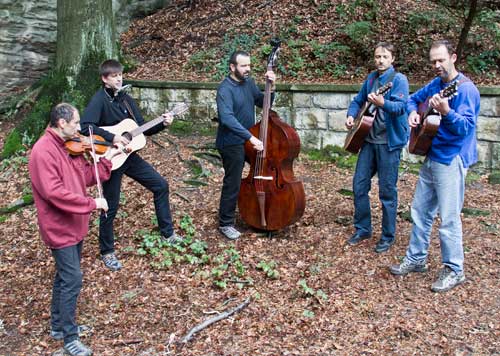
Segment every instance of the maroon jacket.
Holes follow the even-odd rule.
[[[87,194],[86,187],[96,184],[95,171],[94,165],[86,161],[82,155],[73,157],[68,154],[64,146],[64,141],[53,129],[48,128],[45,133],[34,145],[31,153],[28,166],[31,179],[34,200],[37,210],[39,227],[42,239],[47,246],[52,249],[59,249],[78,244],[88,232],[90,214],[96,207],[94,199]],[[98,164],[99,177],[101,181],[109,180],[112,165],[109,160],[101,159]]]

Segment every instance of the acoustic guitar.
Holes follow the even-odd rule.
[[[441,114],[431,107],[429,105],[430,96],[425,102],[419,104],[418,109],[418,113],[421,119],[420,124],[413,128],[411,128],[409,144],[409,152],[413,154],[425,156],[431,147],[433,138],[436,136],[440,125],[441,118]],[[457,90],[458,84],[455,82],[444,89],[440,93],[441,98],[448,98],[448,99],[457,94]]]
[[[367,100],[358,113],[355,119],[352,127],[347,134],[344,145],[345,150],[355,154],[359,152],[363,144],[366,137],[370,131],[377,114],[376,108],[374,104],[368,101]],[[392,86],[392,82],[389,82],[376,90],[375,95],[383,95],[387,93]]]
[[[140,126],[132,119],[125,119],[113,126],[105,126],[101,128],[115,135],[125,136],[130,142],[123,151],[112,158],[112,170],[115,170],[122,166],[130,154],[143,148],[146,144],[146,139],[143,133],[153,127],[163,122],[164,118],[160,116]],[[179,103],[169,113],[176,117],[185,113],[189,109],[188,105],[184,103]],[[96,155],[100,157],[104,155]]]

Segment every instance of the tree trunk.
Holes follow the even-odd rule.
[[[115,23],[112,8],[112,0],[57,0],[57,40],[56,63],[57,68],[67,70],[69,75],[73,78],[82,71],[85,60],[94,53],[98,53],[107,58],[116,58],[118,53],[115,31]]]
[[[469,0],[469,11],[460,34],[459,42],[457,46],[457,64],[461,61],[468,34],[478,10],[477,7],[478,0]]]

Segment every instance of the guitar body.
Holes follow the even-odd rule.
[[[428,110],[428,101],[419,105],[419,113],[423,119],[421,124],[411,129],[409,143],[409,152],[413,154],[425,156],[429,150],[432,144],[432,140],[436,135],[440,125],[441,118],[440,114],[437,114],[433,112],[424,117],[424,113]]]
[[[127,159],[130,154],[143,148],[146,144],[146,139],[143,133],[136,136],[132,137],[128,134],[132,131],[138,128],[137,124],[134,120],[130,119],[125,119],[118,124],[113,126],[101,127],[101,128],[114,134],[120,136],[124,136],[132,140],[130,142],[127,146],[128,152],[122,152],[114,157],[113,156],[112,163],[112,170],[115,170],[122,166]]]
[[[352,153],[357,154],[360,150],[364,142],[366,137],[369,133],[371,129],[376,115],[376,111],[373,116],[367,115],[364,114],[366,110],[361,110],[361,115],[356,118],[353,126],[349,131],[346,137],[344,145],[344,149]]]
[[[355,154],[359,152],[363,144],[373,125],[377,112],[373,104],[368,101],[367,100],[358,113],[354,121],[353,126],[349,131],[346,137],[344,145],[345,150]],[[392,82],[388,82],[377,90],[374,94],[378,95],[385,95],[392,87]]]

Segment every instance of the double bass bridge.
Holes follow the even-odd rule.
[[[267,180],[273,180],[273,177],[271,176],[254,176],[254,179]]]

